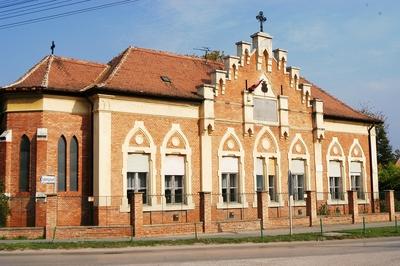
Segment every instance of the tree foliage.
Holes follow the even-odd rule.
[[[207,52],[207,54],[205,55],[204,56],[205,59],[215,61],[222,61],[224,56],[225,56],[223,51],[217,50],[214,50]]]
[[[8,217],[9,211],[9,207],[8,202],[9,198],[4,194],[4,186],[2,182],[0,182],[0,227],[2,227],[6,225],[7,215]]]
[[[391,162],[395,162],[395,156],[387,134],[387,130],[388,126],[386,117],[383,113],[379,112],[374,112],[370,106],[364,106],[360,111],[365,114],[383,121],[383,124],[376,124],[376,133],[377,155],[378,165],[387,165]]]
[[[400,166],[396,166],[396,162],[400,157],[400,151],[398,148],[394,153],[387,134],[388,124],[385,115],[379,112],[374,112],[369,106],[364,106],[361,110],[361,112],[370,116],[379,119],[384,123],[376,125],[376,137],[377,153],[379,184],[380,190],[393,190],[400,191]]]
[[[391,190],[400,191],[400,167],[395,165],[395,163],[391,162],[385,166],[381,165],[379,167],[379,182],[380,190]]]

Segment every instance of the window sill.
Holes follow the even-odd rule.
[[[368,198],[364,199],[357,199],[357,203],[360,204],[369,204],[370,202]]]
[[[231,203],[222,202],[218,202],[217,205],[217,209],[235,209],[248,208],[248,203],[246,202],[241,203],[237,202]]]
[[[284,206],[285,202],[283,201],[269,201],[268,203],[268,207],[284,207],[285,205]],[[252,205],[254,207],[252,208],[257,208],[258,206],[257,202],[255,200]]]
[[[187,210],[191,210],[195,209],[195,207],[194,203],[189,203],[187,204],[168,204],[160,205],[162,204],[152,205],[144,204],[143,207],[143,212],[160,211],[172,211]],[[120,206],[120,212],[130,212],[130,206],[129,204],[125,204]]]
[[[306,205],[306,201],[304,200],[293,200],[293,205],[290,207],[305,207]]]
[[[327,202],[328,205],[343,205],[348,204],[348,201],[346,200],[336,200],[328,199]]]

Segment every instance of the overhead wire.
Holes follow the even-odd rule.
[[[94,6],[63,12],[56,14],[44,16],[36,18],[28,19],[16,22],[8,23],[4,24],[0,24],[0,30],[12,28],[20,26],[25,25],[41,22],[55,19],[74,15],[89,12],[103,9],[121,5],[128,4],[140,1],[141,0],[119,0],[121,1],[117,1],[110,3]]]
[[[26,0],[24,1],[9,1],[5,3],[1,4],[0,5],[0,9],[3,8],[11,7],[14,6],[21,5],[31,2],[35,2],[39,0]]]
[[[64,7],[66,7],[79,4],[86,2],[93,1],[91,0],[82,0],[76,2],[65,4],[60,5],[51,7],[43,8],[39,10],[31,11],[23,13],[6,16],[2,17],[0,15],[0,20],[3,20],[12,18],[19,17],[27,15],[41,12],[46,11],[57,9]]]
[[[72,0],[64,0],[60,1],[56,0],[50,0],[42,2],[28,5],[27,5],[20,7],[15,7],[10,9],[2,10],[0,8],[0,14],[7,14],[5,15],[12,14],[22,12],[24,11],[37,9],[39,8],[57,4],[64,2],[69,2]]]

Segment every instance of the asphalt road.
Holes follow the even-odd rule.
[[[54,250],[26,251],[0,252],[0,265],[130,265],[252,265],[328,265],[400,265],[400,237],[388,238],[361,240],[350,240],[315,242],[303,242],[256,244],[224,245],[200,245],[176,247],[158,247],[111,249]]]

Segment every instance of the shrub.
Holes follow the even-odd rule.
[[[321,205],[318,210],[318,215],[329,215],[330,213],[327,203],[325,203]]]

